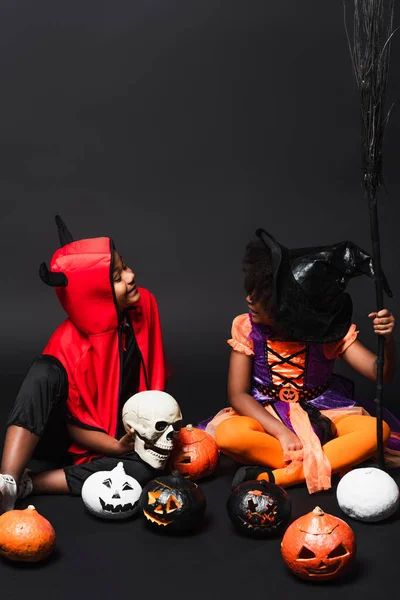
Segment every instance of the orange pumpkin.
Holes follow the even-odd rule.
[[[170,465],[171,471],[175,470],[179,472],[181,476],[195,480],[212,474],[218,464],[219,458],[219,449],[213,438],[207,433],[189,424],[184,428],[181,429],[174,442],[174,448],[171,454],[170,461]]]
[[[54,529],[50,523],[42,516],[37,512],[34,506],[30,505],[26,510],[14,510],[4,513],[0,518],[0,555],[9,559],[17,561],[38,562],[48,557],[54,549],[56,536]]]
[[[321,581],[333,579],[344,573],[354,558],[356,550],[356,545],[354,533],[347,523],[333,515],[325,514],[321,508],[316,507],[313,511],[301,517],[292,523],[286,531],[282,539],[281,548],[282,555],[287,565],[294,574],[303,579]]]

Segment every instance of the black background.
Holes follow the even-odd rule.
[[[233,318],[246,310],[240,262],[246,242],[261,225],[288,247],[327,244],[348,239],[371,251],[367,206],[360,183],[359,106],[344,29],[342,1],[289,0],[284,2],[128,0],[100,1],[2,0],[0,7],[0,240],[2,261],[1,290],[1,429],[30,360],[41,352],[51,333],[64,317],[53,291],[40,281],[37,270],[42,259],[49,261],[58,244],[53,215],[60,213],[76,238],[109,235],[136,274],[138,283],[155,293],[161,314],[166,352],[172,371],[170,388],[182,407],[186,423],[209,416],[225,404],[230,325]],[[159,570],[161,578],[168,574],[173,589],[193,596],[191,588],[181,589],[180,580],[213,598],[221,596],[214,584],[206,583],[211,548],[213,566],[231,543],[220,582],[233,598],[247,586],[241,567],[257,573],[258,586],[262,580],[262,566],[274,560],[259,544],[223,537],[227,523],[218,521],[216,533],[211,528],[191,546],[184,545],[173,562],[177,541],[156,548],[153,537],[141,537],[149,572],[169,552],[169,571]],[[110,597],[115,581],[111,573],[103,589],[92,577],[113,554],[109,548],[97,556],[99,524],[81,516],[81,505],[67,498],[55,500],[37,499],[54,523],[72,515],[80,524],[73,561],[29,573],[8,569],[10,598],[17,580],[26,586],[65,578],[69,581],[68,596],[84,597],[78,577],[100,597]],[[384,149],[384,173],[388,194],[380,193],[379,203],[383,265],[395,296],[386,306],[398,313],[399,203],[400,182],[398,169],[400,110],[396,104],[391,116]],[[354,301],[354,320],[366,345],[375,350],[375,340],[367,314],[375,308],[374,286],[369,278],[359,278],[348,286]],[[116,588],[119,594],[145,592],[143,565],[129,571],[129,549],[120,542],[119,531],[101,524],[103,539],[120,550],[119,564],[128,570]],[[400,47],[397,35],[393,44],[388,99],[397,103],[400,96]],[[354,374],[358,396],[374,397],[374,385]],[[385,403],[396,411],[399,376],[385,391]],[[217,511],[223,511],[217,501],[218,485],[228,494],[230,474],[209,487]],[[373,577],[354,577],[367,599]],[[275,593],[289,582],[279,562]],[[359,525],[372,552],[376,544],[367,525]],[[302,490],[300,514],[315,504]],[[390,559],[383,553],[381,568],[390,580]],[[93,559],[97,565],[84,574],[76,566]],[[311,590],[290,580],[291,593]],[[340,514],[332,496],[328,508]],[[93,536],[93,548],[89,549],[82,542]],[[389,529],[382,525],[374,528],[387,536]],[[345,365],[338,365],[339,372],[351,375]],[[250,558],[242,566],[241,552]],[[78,569],[77,580],[69,569]]]

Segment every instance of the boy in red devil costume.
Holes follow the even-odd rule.
[[[68,318],[55,330],[41,356],[33,362],[22,385],[9,419],[0,473],[0,513],[14,508],[15,501],[32,493],[69,493],[79,496],[84,480],[95,471],[113,469],[122,458],[126,472],[143,484],[153,477],[154,471],[134,453],[134,438],[123,430],[120,412],[125,401],[136,392],[148,389],[165,390],[165,368],[160,323],[156,301],[148,290],[137,287],[134,274],[117,252],[111,239],[104,237],[74,241],[59,215],[56,219],[61,246],[52,257],[49,271],[44,262],[40,268],[40,276],[45,283],[54,287]],[[25,470],[31,457],[63,460],[63,445],[70,437],[69,452],[73,465],[33,475]]]

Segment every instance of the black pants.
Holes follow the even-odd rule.
[[[76,496],[80,496],[83,484],[88,477],[94,473],[100,471],[109,471],[115,468],[119,462],[123,463],[124,469],[126,474],[134,478],[143,486],[162,472],[157,471],[141,460],[139,456],[134,452],[118,457],[102,457],[91,462],[80,465],[75,465],[64,468],[67,482],[71,495]]]
[[[67,430],[67,411],[66,404],[68,396],[68,379],[65,369],[59,360],[49,355],[43,355],[32,363],[23,382],[9,417],[7,426],[16,425],[25,428],[40,438],[33,455],[33,470],[37,471],[37,463],[47,463],[47,468],[64,468],[68,486],[71,494],[79,496],[84,482],[94,472],[112,470],[119,462],[123,462],[125,471],[129,475],[133,477],[142,485],[148,482],[159,472],[144,463],[136,453],[129,453],[121,457],[102,457],[84,465],[71,465],[72,461],[68,453],[68,449],[71,443]]]
[[[71,443],[67,430],[66,421],[67,410],[66,405],[68,394],[68,379],[65,369],[59,360],[49,355],[42,355],[32,363],[21,386],[8,420],[7,426],[16,425],[25,428],[41,438],[34,451],[33,458],[42,461],[48,461],[54,463],[67,464],[71,463],[71,459],[68,455],[68,449]]]

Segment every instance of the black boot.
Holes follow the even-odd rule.
[[[272,471],[270,468],[262,466],[243,466],[238,469],[232,481],[232,490],[245,481],[256,480],[258,476],[262,473],[268,473],[268,482],[274,483],[275,479]]]

